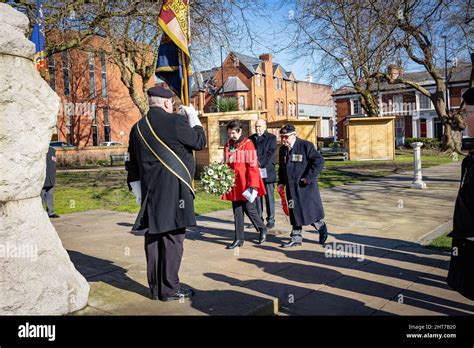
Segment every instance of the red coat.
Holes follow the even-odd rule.
[[[252,187],[258,190],[258,197],[266,194],[265,186],[261,176],[258,164],[256,151],[254,145],[251,140],[247,138],[243,138],[237,145],[235,151],[231,151],[230,147],[234,140],[229,140],[224,147],[224,161],[234,171],[235,177],[233,189],[222,196],[222,200],[228,200],[235,201],[239,200],[246,201],[246,198],[242,194],[247,188]]]

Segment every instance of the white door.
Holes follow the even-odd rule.
[[[322,137],[329,137],[329,119],[322,119],[321,126],[322,133]]]

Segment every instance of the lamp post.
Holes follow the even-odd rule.
[[[224,73],[223,58],[223,54],[222,50],[224,46],[222,45],[220,46],[221,64],[221,77],[222,83],[221,92],[223,98],[224,96]]]

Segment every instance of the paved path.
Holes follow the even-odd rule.
[[[280,241],[290,229],[278,206],[277,230],[262,247],[254,243],[259,236],[249,228],[245,245],[236,251],[224,250],[225,245],[233,239],[232,211],[226,210],[198,217],[198,226],[188,231],[180,276],[182,282],[194,288],[198,294],[191,301],[168,303],[149,301],[142,236],[129,232],[136,215],[105,211],[92,211],[67,215],[53,221],[75,265],[91,284],[89,306],[76,314],[185,315],[235,315],[258,314],[301,315],[459,315],[474,314],[474,303],[449,289],[445,283],[450,254],[421,247],[416,241],[434,229],[450,220],[458,186],[459,162],[423,170],[428,189],[422,191],[409,189],[411,173],[399,174],[379,179],[327,189],[322,192],[330,234],[326,248],[317,243],[318,235],[307,229],[303,247],[288,249],[279,248]],[[346,249],[346,258],[330,250],[329,246]]]

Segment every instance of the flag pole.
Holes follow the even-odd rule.
[[[189,106],[189,101],[188,76],[188,67],[187,56],[182,50],[181,52],[182,56],[183,72],[183,77],[184,95],[184,99],[183,101],[186,106]]]

